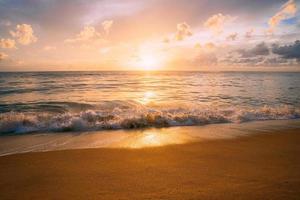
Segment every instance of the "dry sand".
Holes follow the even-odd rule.
[[[187,144],[141,149],[100,149],[70,150],[36,153],[27,153],[0,157],[0,199],[103,199],[107,200],[116,199],[194,199],[300,199],[300,129],[295,129],[259,135],[255,135],[227,140],[214,140]]]

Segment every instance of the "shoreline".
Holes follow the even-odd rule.
[[[298,118],[293,120],[278,120],[260,121],[241,123],[234,123],[212,124],[201,126],[182,126],[162,128],[132,129],[111,130],[107,131],[77,132],[53,133],[40,133],[16,135],[0,136],[0,157],[10,155],[27,153],[32,152],[45,152],[61,150],[105,148],[130,148],[134,149],[172,145],[199,142],[210,140],[227,139],[232,139],[252,135],[258,135],[270,132],[287,131],[291,129],[300,129],[300,121]]]
[[[252,135],[258,135],[270,132],[284,131],[297,128],[300,129],[300,119],[295,119],[293,120],[276,120],[260,121],[241,123],[232,123],[212,124],[200,126],[182,126],[162,128],[130,129],[94,131],[88,132],[76,132],[54,133],[40,133],[16,135],[2,136],[0,138],[0,157],[15,154],[35,152],[45,152],[61,150],[105,148],[132,148],[134,149],[172,145],[208,141],[206,140],[231,139]]]
[[[299,157],[300,149],[300,128],[286,130],[272,131],[265,134],[253,134],[246,137],[239,137],[232,139],[208,140],[176,145],[145,148],[108,148],[88,149],[66,150],[18,154],[0,157],[0,199],[117,199],[297,199],[300,194],[300,161]]]

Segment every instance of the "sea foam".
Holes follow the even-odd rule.
[[[57,132],[80,131],[92,131],[116,129],[130,129],[152,127],[190,126],[224,123],[239,123],[251,121],[272,120],[295,119],[300,117],[300,110],[287,106],[272,107],[266,106],[255,108],[225,108],[213,107],[187,106],[147,106],[137,103],[130,103],[125,106],[111,106],[108,108],[95,107],[92,109],[88,109],[77,112],[73,111],[59,112],[8,112],[0,114],[0,134],[17,134],[33,132]]]

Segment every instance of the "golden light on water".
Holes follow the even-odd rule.
[[[141,138],[140,143],[145,145],[146,146],[158,146],[163,143],[163,138],[158,134],[154,132],[147,132],[143,135],[145,136]]]
[[[151,91],[146,91],[148,92],[145,92],[141,100],[139,101],[143,104],[145,104],[149,103],[154,100],[155,96],[156,96],[155,92]]]
[[[176,144],[182,144],[192,140],[193,138],[188,135],[189,134],[184,134],[176,131],[176,129],[151,129],[149,130],[145,130],[137,132],[133,136],[132,134],[127,137],[126,137],[121,141],[116,144],[115,147],[133,148],[137,148],[154,147],[167,145]]]

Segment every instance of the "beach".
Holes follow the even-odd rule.
[[[17,154],[0,157],[0,199],[112,199],[298,199],[300,195],[300,161],[299,157],[300,151],[300,128],[295,128],[268,131],[263,134],[251,134],[246,136],[227,139],[217,139],[162,146],[142,148],[108,148],[88,149],[66,150]]]
[[[0,199],[102,199],[106,200],[175,199],[299,199],[300,177],[300,134],[299,81],[300,73],[276,72],[215,72],[117,72],[28,72],[0,73],[0,81],[4,82],[0,90]]]
[[[187,0],[94,0],[90,1],[80,0],[0,0],[0,200],[219,200],[300,200],[300,0],[267,0],[263,1],[235,0]]]

